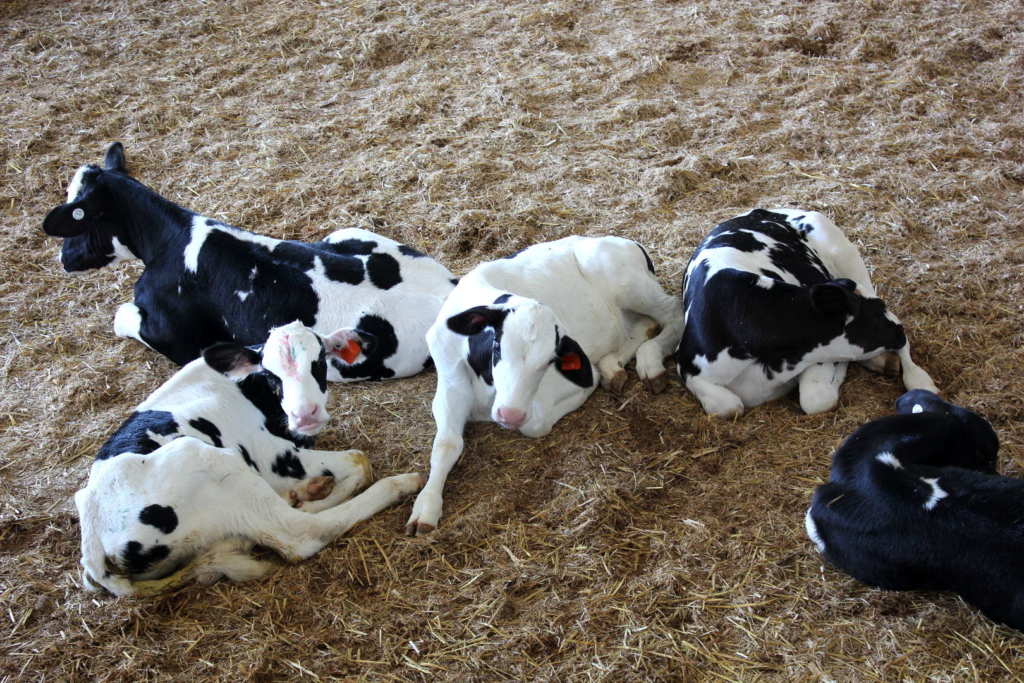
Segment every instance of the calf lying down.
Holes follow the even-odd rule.
[[[272,328],[297,320],[324,334],[347,326],[352,334],[348,352],[329,358],[329,381],[377,380],[406,377],[420,372],[431,363],[424,336],[453,285],[452,274],[437,261],[405,245],[356,227],[331,232],[323,242],[309,243],[281,240],[245,231],[178,206],[130,176],[120,142],[108,149],[104,166],[81,166],[68,187],[67,202],[52,209],[42,223],[45,233],[62,239],[61,262],[67,272],[81,272],[111,265],[126,259],[140,259],[146,268],[134,286],[134,301],[121,305],[113,321],[116,335],[136,339],[181,365],[197,358],[203,349],[215,343],[229,341],[249,345],[263,343]]]
[[[758,209],[719,224],[701,243],[688,264],[683,286],[686,327],[676,353],[678,373],[708,413],[729,419],[798,387],[801,409],[810,414],[833,409],[850,360],[860,362],[870,370],[901,369],[905,388],[937,391],[929,375],[912,361],[904,327],[876,295],[865,266],[856,248],[826,216],[816,212]]]
[[[447,475],[462,454],[464,425],[469,421],[490,421],[533,438],[546,436],[560,418],[580,407],[595,389],[598,378],[613,391],[622,388],[627,378],[623,368],[635,355],[637,373],[653,391],[661,391],[668,384],[664,363],[682,333],[682,312],[677,299],[665,293],[654,276],[653,264],[640,244],[617,237],[590,238],[577,236],[532,246],[508,258],[481,264],[460,280],[426,335],[439,380],[431,408],[438,428],[432,450],[430,476],[417,500],[406,528],[409,535],[422,535],[434,530],[442,512],[442,491]]]
[[[116,595],[155,594],[194,579],[210,582],[224,576],[234,581],[257,578],[274,566],[249,556],[255,543],[270,548],[289,561],[305,559],[355,524],[420,489],[421,475],[409,474],[383,479],[352,499],[348,499],[371,480],[370,466],[362,452],[313,450],[313,437],[327,421],[326,400],[327,356],[348,344],[346,332],[321,337],[297,322],[274,330],[261,351],[223,342],[205,350],[203,357],[188,364],[143,402],[98,452],[87,486],[75,495],[81,523],[83,579],[89,589],[107,588]]]
[[[924,390],[906,392],[896,403],[897,414],[869,422],[849,437],[833,455],[831,482],[818,487],[806,516],[806,531],[827,560],[860,581],[889,590],[953,590],[993,620],[1024,631],[1024,481],[996,474],[998,439],[992,427],[977,414],[947,402]]]

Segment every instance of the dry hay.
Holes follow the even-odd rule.
[[[111,333],[112,312],[131,296],[137,265],[70,278],[53,261],[58,245],[38,229],[79,163],[99,160],[107,142],[123,139],[136,176],[175,201],[246,228],[281,237],[315,239],[346,225],[363,225],[437,255],[457,272],[538,241],[570,234],[621,234],[649,244],[663,283],[675,292],[690,251],[713,223],[756,205],[826,210],[860,246],[881,292],[907,324],[918,358],[950,397],[989,416],[1002,437],[1004,471],[1022,475],[1022,245],[1024,11],[1012,0],[779,3],[736,1],[368,2],[12,0],[0,5],[4,135],[0,143],[2,238],[0,526],[1,680],[347,680],[1020,681],[1024,676],[1019,634],[990,623],[948,593],[891,594],[865,588],[821,563],[801,527],[812,489],[827,477],[829,451],[863,421],[889,413],[900,383],[853,368],[837,411],[804,417],[793,399],[778,400],[733,423],[711,422],[678,382],[655,398],[634,384],[618,397],[599,391],[546,438],[532,441],[484,424],[469,427],[467,456],[449,481],[442,527],[428,540],[400,536],[410,505],[387,511],[305,563],[253,584],[191,587],[154,600],[115,600],[82,592],[77,579],[78,532],[71,494],[85,482],[92,453],[135,404],[173,372],[168,361]],[[322,443],[368,449],[379,475],[426,468],[433,427],[429,411],[434,375],[411,380],[332,389],[336,418]]]

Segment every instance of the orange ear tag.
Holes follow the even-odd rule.
[[[358,343],[353,340],[349,340],[348,344],[344,348],[340,350],[339,355],[344,362],[351,365],[360,354],[362,349]]]
[[[563,371],[579,370],[582,366],[581,357],[575,353],[569,353],[562,356],[560,359],[559,368]]]

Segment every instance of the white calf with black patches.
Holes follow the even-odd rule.
[[[581,406],[600,381],[614,390],[622,387],[627,377],[622,367],[635,357],[637,373],[652,390],[659,391],[668,383],[663,360],[670,354],[682,332],[683,318],[679,301],[661,290],[646,252],[635,242],[615,237],[594,238],[572,237],[536,245],[508,258],[482,264],[463,277],[446,302],[426,337],[438,371],[438,384],[432,407],[437,426],[428,481],[415,503],[406,531],[414,536],[434,530],[442,513],[442,490],[448,474],[463,452],[463,431],[467,421],[492,421],[530,437],[544,437],[561,417]]]
[[[758,209],[720,224],[702,242],[689,262],[683,286],[686,327],[676,354],[678,373],[709,414],[730,418],[799,387],[800,406],[809,414],[830,410],[838,402],[838,389],[846,377],[848,361],[856,361],[873,371],[901,369],[906,388],[936,391],[930,376],[913,362],[902,325],[876,295],[866,268],[856,248],[828,218],[820,213],[782,209],[768,211]]]
[[[84,577],[88,586],[105,588],[118,595],[154,593],[193,579],[213,580],[223,575],[238,581],[263,574],[270,566],[248,556],[254,543],[270,547],[289,560],[305,558],[358,521],[416,491],[423,481],[418,474],[385,479],[354,498],[350,497],[371,481],[370,465],[361,451],[325,451],[312,448],[313,437],[330,418],[326,408],[327,354],[350,341],[346,331],[323,338],[296,322],[273,330],[261,351],[223,342],[206,350],[203,357],[188,364],[149,397],[100,449],[87,486],[75,495],[81,518]]]
[[[351,381],[398,378],[417,374],[431,363],[424,336],[455,282],[450,272],[434,259],[391,239],[357,228],[338,230],[317,244],[287,241],[248,232],[192,212],[165,199],[128,175],[121,144],[115,142],[108,150],[104,167],[82,166],[68,187],[68,202],[51,210],[42,224],[46,234],[62,238],[61,261],[68,273],[105,267],[126,258],[140,258],[146,267],[135,286],[135,300],[120,307],[113,322],[116,335],[136,339],[181,365],[197,357],[203,348],[224,340],[249,345],[261,343],[272,328],[296,319],[323,334],[345,327],[352,333],[352,344],[329,361],[329,381]]]

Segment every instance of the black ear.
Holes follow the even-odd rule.
[[[499,328],[508,314],[508,309],[497,309],[485,306],[476,306],[449,318],[447,322],[448,328],[455,333],[467,336],[472,336],[478,334],[486,327]]]
[[[51,236],[63,238],[75,237],[85,234],[92,225],[93,208],[87,198],[58,206],[51,210],[44,219],[42,227],[45,233]]]
[[[581,387],[586,388],[593,385],[593,370],[588,357],[578,343],[567,335],[562,335],[559,340],[556,350],[557,359],[554,366],[565,378]]]
[[[242,379],[252,373],[261,369],[262,354],[254,350],[231,342],[221,342],[207,348],[202,353],[204,361],[214,370],[235,379]]]
[[[118,142],[113,142],[107,150],[105,157],[105,168],[108,170],[114,170],[126,174],[128,173],[122,143]]]
[[[859,308],[859,301],[856,295],[840,282],[836,281],[812,286],[810,291],[811,307],[819,314],[828,317],[843,317],[856,313]],[[846,282],[857,286],[852,281],[846,280]]]

